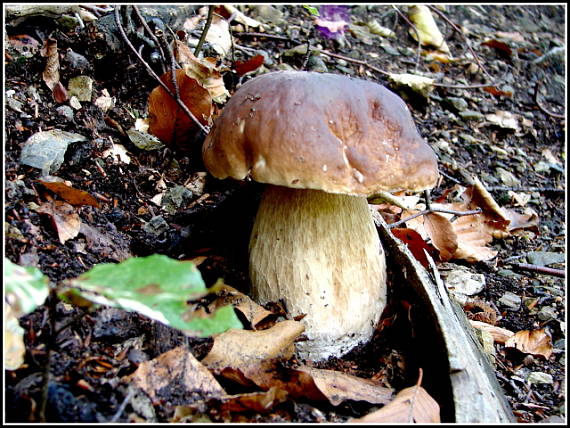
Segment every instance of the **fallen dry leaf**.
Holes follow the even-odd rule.
[[[258,362],[275,358],[289,359],[294,353],[294,341],[304,330],[303,324],[297,321],[285,320],[266,330],[253,331],[238,329],[232,329],[218,335],[214,339],[214,345],[202,362],[210,369],[220,369],[228,367],[237,368],[247,367]]]
[[[267,318],[267,317],[276,315],[272,312],[267,310],[255,302],[248,296],[240,292],[234,288],[223,283],[217,290],[217,297],[212,307],[208,308],[213,311],[218,307],[225,306],[230,304],[240,311],[250,323],[254,329],[259,323]]]
[[[530,229],[538,232],[539,219],[538,215],[531,207],[527,207],[522,214],[514,210],[510,209],[504,209],[504,214],[508,217],[510,221],[509,228],[508,227],[509,232],[514,231],[521,229]]]
[[[157,405],[160,401],[160,390],[172,385],[178,395],[187,392],[192,392],[200,394],[205,398],[222,397],[226,395],[224,390],[207,368],[202,365],[185,347],[177,347],[163,354],[152,360],[141,363],[135,372],[122,378],[124,382],[135,385],[144,391]]]
[[[199,127],[194,120],[189,117],[178,104],[162,87],[158,85],[150,94],[148,102],[149,126],[149,133],[157,137],[168,146],[188,151],[190,142],[194,140],[199,131]],[[208,125],[213,111],[212,99],[208,90],[201,86],[195,79],[188,77],[183,69],[175,70],[181,100],[188,108],[201,125]],[[166,72],[161,78],[171,92],[175,93],[171,72]]]
[[[263,55],[256,55],[246,61],[236,61],[234,65],[235,70],[237,74],[241,76],[247,73],[255,70],[261,66],[264,62],[264,58]]]
[[[535,356],[542,356],[548,360],[552,353],[553,348],[551,338],[546,332],[545,329],[541,329],[532,331],[526,330],[517,332],[505,342],[505,347],[513,347],[524,353],[531,354]]]
[[[384,404],[389,402],[392,397],[392,389],[384,387],[377,381],[362,378],[336,371],[316,368],[306,366],[302,366],[295,369],[297,371],[307,373],[312,379],[317,387],[333,406],[339,405],[341,403],[348,400],[357,401],[365,401],[374,404]]]
[[[70,204],[75,206],[80,205],[89,205],[98,208],[99,204],[97,200],[92,195],[85,191],[74,188],[60,181],[53,181],[39,180],[40,183],[47,188],[58,195]]]
[[[232,40],[228,21],[224,18],[214,13],[210,27],[206,35],[205,40],[210,43],[214,50],[223,58],[230,52],[232,45]]]
[[[429,395],[425,389],[418,385],[410,387],[406,388],[399,392],[393,400],[380,409],[360,418],[350,420],[350,422],[365,423],[440,423],[440,405]]]
[[[60,80],[59,70],[60,68],[58,51],[57,46],[57,40],[50,38],[46,38],[44,45],[41,51],[42,56],[47,58],[46,66],[42,74],[42,78],[51,91],[55,86]]]
[[[414,257],[425,267],[429,267],[429,262],[425,254],[424,250],[427,251],[434,260],[439,260],[438,251],[432,246],[427,243],[424,239],[416,230],[409,228],[392,228],[391,233],[403,242],[404,242]]]
[[[447,261],[451,259],[458,249],[457,235],[453,233],[453,225],[449,220],[439,213],[427,213],[423,218],[425,228],[432,241],[432,245],[440,251],[440,259],[443,261]]]
[[[504,344],[508,339],[512,337],[515,333],[509,330],[486,323],[481,321],[473,320],[469,320],[472,327],[489,332],[493,338],[496,343]]]
[[[442,52],[449,53],[449,48],[434,19],[429,8],[424,5],[413,5],[408,8],[408,14],[410,21],[414,24],[418,34],[411,27],[409,31],[412,36],[416,41],[418,36],[422,45],[433,46]]]
[[[173,48],[176,60],[185,71],[186,75],[191,78],[197,80],[200,85],[207,89],[213,101],[217,103],[222,103],[228,98],[229,94],[225,86],[221,73],[216,65],[218,59],[208,57],[201,59],[196,57],[185,43],[179,41],[175,41]]]
[[[80,233],[85,237],[87,248],[90,252],[106,258],[109,258],[118,261],[122,261],[132,256],[129,243],[126,239],[118,237],[117,232],[111,234],[104,232],[95,227],[82,223],[80,227]]]
[[[63,244],[68,240],[76,237],[79,232],[81,224],[81,220],[74,207],[66,202],[51,200],[42,204],[37,210],[40,213],[48,215],[52,221],[58,235],[60,243]]]

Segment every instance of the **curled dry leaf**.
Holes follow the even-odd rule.
[[[227,4],[220,6],[217,11],[223,16],[227,18],[233,15],[234,16],[233,20],[247,26],[254,28],[261,26],[260,22],[247,16],[241,12],[235,7]],[[226,13],[224,13],[219,9],[224,9]]]
[[[424,5],[414,5],[409,7],[408,11],[408,15],[411,21],[415,26],[422,45],[433,46],[442,52],[449,53],[449,49],[428,7]],[[409,32],[416,41],[417,39],[416,33],[411,27]]]
[[[219,408],[221,412],[238,412],[253,411],[257,413],[266,413],[272,410],[276,405],[286,401],[288,396],[287,391],[275,387],[271,387],[268,391],[245,394],[233,395],[220,400]]]
[[[258,54],[251,58],[246,61],[236,61],[234,67],[237,74],[241,76],[249,72],[253,71],[257,69],[264,63],[264,59],[263,55]]]
[[[317,387],[328,400],[331,404],[335,406],[347,400],[358,401],[365,401],[374,404],[384,404],[389,402],[392,397],[392,389],[382,386],[379,382],[369,379],[360,378],[352,375],[332,370],[320,369],[306,366],[302,366],[294,370],[309,374]]]
[[[51,38],[47,38],[41,51],[42,56],[47,58],[46,66],[42,75],[44,81],[51,91],[55,86],[60,80],[59,70],[60,68],[58,51],[57,44],[57,40]]]
[[[357,419],[352,419],[351,422],[366,423],[440,423],[440,405],[429,395],[425,389],[418,385],[406,388],[399,392],[393,400],[380,409],[362,417]]]
[[[180,41],[176,40],[173,47],[175,57],[177,61],[185,71],[187,76],[197,80],[200,85],[207,89],[214,102],[219,103],[223,103],[229,95],[224,83],[223,78],[219,70],[216,66],[217,59],[208,57],[203,59],[197,58],[186,44]]]
[[[73,188],[62,182],[56,181],[39,180],[40,183],[47,188],[58,195],[70,204],[75,206],[80,205],[89,205],[98,208],[99,204],[97,200],[92,195],[85,191]]]
[[[211,24],[206,36],[205,40],[210,43],[214,50],[223,58],[229,53],[232,46],[232,41],[229,26],[228,20],[216,14],[213,16]]]
[[[469,320],[472,327],[489,332],[493,338],[494,342],[498,343],[503,344],[515,334],[515,333],[507,329],[506,329],[480,321],[474,320]]]
[[[427,98],[434,88],[434,79],[423,76],[416,75],[407,73],[400,74],[394,73],[389,73],[389,80],[397,85],[406,86],[410,88],[416,92]]]
[[[546,332],[545,329],[541,329],[532,331],[526,330],[517,332],[505,342],[505,347],[513,347],[524,353],[531,354],[535,356],[541,356],[548,360],[552,353],[553,348],[551,338]]]
[[[294,353],[294,341],[304,330],[303,323],[296,321],[288,320],[278,323],[269,329],[256,331],[252,331],[237,329],[231,329],[215,337],[213,346],[209,353],[201,362],[210,369],[220,369],[228,367],[241,368],[266,360],[277,358],[289,359]]]
[[[416,259],[426,268],[429,266],[429,262],[424,251],[427,251],[434,260],[439,260],[438,252],[437,249],[427,243],[424,239],[416,230],[409,228],[391,228],[391,233],[405,243]]]
[[[48,215],[51,219],[59,238],[61,244],[64,244],[68,240],[76,237],[79,232],[81,224],[81,220],[74,207],[66,202],[53,200],[51,201],[45,202],[36,210],[40,213]]]
[[[218,298],[214,301],[214,307],[209,309],[214,309],[219,306],[225,306],[229,304],[233,306],[243,314],[245,318],[249,321],[253,328],[268,317],[276,314],[267,310],[253,301],[251,298],[228,285],[222,284],[217,291]]]
[[[135,385],[144,391],[157,404],[160,399],[157,395],[161,389],[173,385],[177,393],[194,392],[204,397],[222,397],[226,395],[224,390],[207,368],[202,365],[185,347],[177,347],[163,354],[152,360],[141,363],[135,372],[122,378],[124,382]]]
[[[190,150],[189,143],[194,140],[199,130],[198,126],[182,109],[178,104],[162,87],[158,85],[150,94],[148,103],[149,121],[149,133],[157,137],[168,146],[186,151]],[[201,86],[198,81],[187,76],[184,70],[178,68],[176,75],[180,96],[182,101],[202,125],[208,125],[213,111],[212,99],[208,90]],[[172,80],[172,73],[168,72],[160,77],[172,93],[176,93]]]

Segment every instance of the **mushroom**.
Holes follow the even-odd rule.
[[[407,106],[400,97],[379,84],[340,75],[297,71],[279,71],[262,75],[247,82],[237,90],[216,120],[203,145],[202,153],[206,168],[216,178],[252,179],[266,184],[250,238],[249,270],[252,295],[260,303],[283,300],[291,316],[303,315],[307,340],[298,344],[297,349],[301,357],[317,360],[343,355],[355,346],[370,339],[386,303],[386,258],[365,196],[382,191],[410,190],[417,191],[433,187],[438,177],[437,160],[434,152],[419,135]]]

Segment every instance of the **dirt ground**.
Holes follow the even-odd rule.
[[[447,6],[436,19],[456,62],[443,62],[416,55],[418,45],[409,34],[410,24],[390,5],[364,5],[348,7],[352,25],[375,21],[395,32],[393,39],[346,30],[343,42],[328,39],[315,30],[312,16],[300,5],[268,7],[243,6],[244,15],[266,23],[265,35],[232,21],[235,59],[243,60],[260,53],[265,56],[264,72],[285,67],[352,75],[391,87],[407,101],[420,133],[437,153],[442,180],[432,192],[434,200],[456,184],[467,185],[467,176],[479,178],[501,207],[537,212],[538,226],[493,241],[496,258],[473,263],[457,260],[451,262],[484,276],[486,286],[477,296],[497,313],[497,326],[513,331],[544,329],[551,338],[553,354],[548,358],[510,351],[495,343],[496,375],[518,422],[562,422],[566,419],[565,277],[549,275],[541,266],[564,271],[566,251],[565,53],[556,48],[565,47],[566,6]],[[17,264],[37,267],[55,283],[78,276],[96,264],[159,253],[178,259],[203,258],[199,268],[208,287],[220,278],[247,295],[247,245],[260,194],[258,184],[215,179],[205,172],[201,157],[202,134],[183,151],[178,148],[145,151],[134,145],[125,132],[146,115],[149,92],[158,85],[121,39],[111,11],[103,11],[96,21],[70,27],[56,16],[37,15],[18,19],[8,16],[5,25],[4,196],[5,256]],[[135,313],[103,308],[88,312],[53,300],[19,321],[26,332],[26,360],[21,369],[5,372],[5,421],[10,422],[40,422],[40,409],[45,408],[45,420],[52,422],[123,422],[147,420],[127,398],[128,388],[119,381],[142,363],[186,343],[198,360],[209,352],[213,339],[186,338],[178,332]],[[36,209],[54,194],[38,183],[42,170],[21,164],[22,145],[36,132],[57,129],[83,135],[87,141],[70,143],[56,175],[96,197],[100,206],[77,206],[83,227],[77,237],[62,244],[50,220]],[[402,321],[344,357],[317,365],[366,378],[379,377],[397,391],[415,383],[417,374],[406,368],[406,345],[401,334],[411,327]],[[335,406],[292,397],[264,413],[252,411],[220,413],[211,401],[202,412],[213,422],[342,422],[365,415],[374,407],[371,403],[349,401]],[[48,36],[58,41],[61,83],[81,74],[93,78],[93,92],[99,96],[105,88],[116,103],[106,112],[92,102],[83,102],[80,109],[63,109],[41,78],[47,63],[37,48],[30,54],[9,38],[26,35],[42,46]],[[200,7],[140,8],[149,23],[181,31],[186,18],[196,15]],[[427,98],[392,85],[385,75],[368,66],[391,73],[417,73],[432,77],[439,83]],[[166,210],[152,200],[163,188],[185,185],[194,189],[190,198],[174,211]],[[171,422],[175,406],[195,401],[197,397],[167,395],[154,409],[154,421]],[[223,78],[230,93],[252,76],[237,76],[230,55],[220,61],[229,67]],[[308,42],[335,55],[286,55],[289,49]],[[125,146],[131,163],[116,162],[105,152],[115,143]],[[518,127],[491,121],[488,115],[501,111],[515,116]],[[517,262],[539,266],[538,272],[517,268]],[[157,216],[164,225],[158,231],[147,226]],[[50,328],[65,326],[50,342]],[[249,392],[234,385],[224,385],[234,393]],[[493,80],[479,70],[473,52]],[[146,41],[129,33],[137,48]],[[219,55],[206,43],[205,54]],[[50,373],[49,386],[44,381],[46,366]],[[149,62],[152,49],[141,50]],[[540,256],[555,258],[540,262]]]

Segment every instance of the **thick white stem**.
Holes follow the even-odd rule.
[[[386,277],[385,256],[366,199],[362,197],[333,194],[315,190],[304,190],[268,185],[263,196],[256,218],[250,241],[250,274],[253,296],[260,303],[283,300],[289,313],[294,316],[306,313],[304,320],[309,341],[298,343],[298,351],[302,357],[317,360],[342,355],[358,344],[369,339],[386,303]]]

